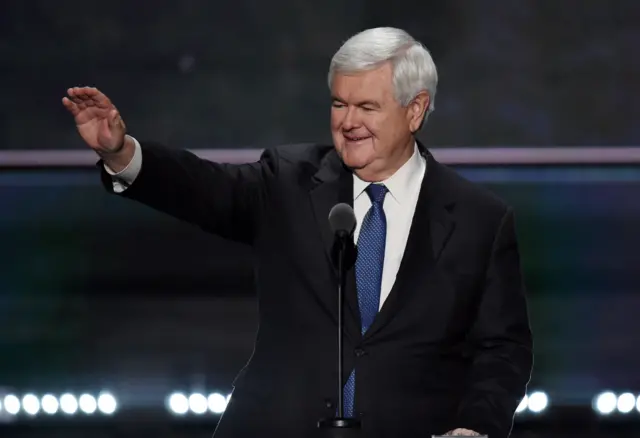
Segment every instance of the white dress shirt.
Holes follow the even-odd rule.
[[[385,255],[383,269],[380,302],[380,309],[388,296],[394,284],[406,246],[421,186],[426,170],[426,160],[420,153],[416,143],[412,157],[389,178],[381,183],[387,187],[388,191],[383,206],[387,222],[387,229]],[[126,168],[117,173],[113,171],[105,165],[105,169],[113,178],[113,188],[116,193],[121,193],[133,182],[139,173],[142,166],[142,153],[140,145],[137,140],[133,139],[135,146],[134,156]],[[354,210],[357,221],[354,237],[356,243],[359,236],[360,228],[366,214],[371,206],[371,201],[365,190],[369,183],[362,180],[354,174],[353,192],[354,200]]]
[[[142,163],[142,152],[140,144],[135,138],[131,137],[134,142],[135,146],[134,156],[125,169],[117,173],[113,171],[105,164],[104,167],[107,172],[112,175],[113,187],[115,193],[121,193],[130,185],[131,185],[138,175],[141,169]]]
[[[383,207],[387,222],[387,230],[382,278],[380,302],[381,309],[394,284],[406,246],[421,186],[426,170],[426,160],[420,153],[416,144],[413,153],[410,159],[389,178],[379,183],[386,185],[388,192],[385,197]],[[369,183],[362,180],[354,174],[353,194],[354,198],[354,210],[357,222],[354,238],[357,244],[361,225],[372,204],[370,199],[365,190]]]

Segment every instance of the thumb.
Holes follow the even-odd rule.
[[[113,109],[115,110],[111,110],[108,116],[108,121],[110,128],[114,128],[118,126],[119,115],[117,110]]]
[[[124,122],[118,110],[113,108],[110,112],[107,118],[108,119],[109,127],[112,132],[117,132],[113,130],[125,131],[126,127]]]

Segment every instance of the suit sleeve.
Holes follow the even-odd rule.
[[[251,245],[256,234],[260,219],[265,210],[269,179],[275,174],[276,160],[274,151],[268,149],[257,162],[245,164],[231,164],[215,163],[198,157],[189,151],[169,148],[150,142],[141,142],[142,160],[141,167],[134,181],[117,195],[136,201],[222,237]],[[108,192],[115,193],[112,175],[107,172],[102,160],[97,163],[101,171],[102,184]]]
[[[475,349],[470,377],[465,395],[459,411],[459,423],[455,426],[474,430],[483,434],[488,434],[490,438],[507,438],[512,428],[515,411],[526,392],[526,388],[530,379],[533,362],[533,346],[515,228],[513,211],[509,208],[503,217],[494,241],[491,255],[477,317],[470,334],[470,340]]]

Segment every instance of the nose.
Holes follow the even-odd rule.
[[[360,122],[357,109],[354,107],[349,107],[345,115],[342,125],[343,129],[348,131],[353,129],[359,127]]]

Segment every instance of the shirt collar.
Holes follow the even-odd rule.
[[[410,159],[402,166],[390,177],[387,180],[379,182],[386,186],[390,195],[400,204],[406,201],[411,191],[410,189],[420,182],[418,181],[420,175],[421,155],[416,142],[414,144],[414,152]],[[371,183],[361,180],[354,172],[353,177],[354,177],[353,190],[354,200],[361,196],[365,190]]]

